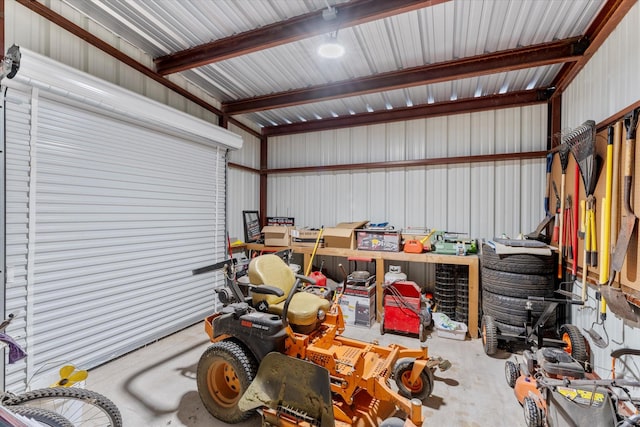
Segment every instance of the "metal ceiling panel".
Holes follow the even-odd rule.
[[[509,91],[518,91],[548,87],[561,65],[554,65],[445,82],[428,85],[363,95],[294,106],[281,109],[261,111],[240,116],[261,126],[271,126],[287,124],[291,122],[296,122],[347,116],[353,114],[386,110],[475,97],[479,96],[500,94]]]
[[[325,36],[316,36],[202,66],[181,73],[187,80],[223,102],[232,101],[395,71],[583,35],[606,0],[523,0],[485,1],[453,0],[429,7],[346,28],[336,26],[337,36],[346,49],[346,56],[337,60],[321,59],[315,52]],[[340,0],[221,0],[214,1],[109,0],[62,0],[155,58],[245,32],[344,2]],[[554,65],[385,92],[253,113],[244,115],[262,126],[288,123],[365,111],[399,107],[540,87],[551,82],[561,67]]]

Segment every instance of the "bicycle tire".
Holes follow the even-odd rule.
[[[122,417],[119,410],[113,402],[99,393],[84,389],[76,388],[55,387],[38,389],[7,397],[3,404],[7,406],[15,406],[19,405],[40,408],[54,411],[66,418],[76,427],[123,427]]]
[[[61,415],[53,411],[40,408],[19,405],[6,408],[11,412],[20,416],[37,422],[50,427],[74,427],[73,423]]]

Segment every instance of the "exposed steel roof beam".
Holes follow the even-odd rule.
[[[328,119],[324,119],[284,125],[264,127],[261,134],[269,137],[283,135],[318,131],[357,126],[362,126],[377,123],[390,122],[480,111],[544,103],[548,101],[553,93],[553,89],[537,89],[473,98],[469,98],[432,104],[381,111]]]
[[[556,96],[565,91],[569,85],[599,48],[622,20],[629,10],[633,7],[637,0],[608,0],[585,33],[590,43],[583,55],[578,61],[570,64],[566,64],[560,71],[554,80],[554,85],[556,88]]]
[[[396,71],[329,84],[310,87],[223,103],[221,108],[225,113],[233,115],[279,108],[331,99],[358,95],[454,80],[471,77],[578,60],[588,46],[585,39],[578,37],[497,52]]]
[[[228,37],[161,57],[155,60],[157,72],[163,75],[174,73],[239,56],[318,35],[333,32],[337,27],[344,28],[443,3],[449,0],[356,0],[334,6],[337,11],[337,18],[333,20],[323,20],[323,10],[295,17],[285,21],[278,22],[233,36]]]

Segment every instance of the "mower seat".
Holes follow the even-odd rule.
[[[281,289],[285,293],[281,296],[252,293],[252,302],[254,307],[264,306],[266,302],[266,312],[282,315],[286,298],[297,279],[291,268],[279,257],[271,253],[254,258],[249,265],[248,274],[250,282],[254,285],[267,285]],[[328,312],[330,308],[330,301],[313,294],[305,292],[297,292],[293,297],[288,309],[287,319],[292,326],[308,327],[315,326],[319,319],[318,314],[320,310]]]

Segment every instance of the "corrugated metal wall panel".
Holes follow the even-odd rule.
[[[242,214],[242,210],[259,210],[259,184],[260,178],[257,173],[236,168],[230,167],[228,170],[228,178],[227,217],[229,236],[231,238],[237,238],[244,241],[244,226]],[[230,123],[229,130],[241,136],[243,140],[243,145],[242,149],[230,152],[229,157],[230,162],[258,170],[260,169],[260,142],[258,138],[234,125]]]
[[[532,231],[541,219],[545,166],[545,160],[512,161],[375,170],[360,170],[288,175],[282,174],[270,175],[268,179],[268,216],[293,216],[300,226],[329,226],[338,222],[365,219],[375,222],[390,221],[395,227],[422,226],[469,233],[472,237],[491,238],[503,232],[512,235]],[[330,164],[346,164],[501,153],[546,149],[546,106],[540,105],[379,125],[272,138],[269,144],[269,168],[278,168]]]
[[[164,103],[169,103],[175,108],[212,123],[217,123],[217,118],[214,114],[190,101],[173,98],[172,91],[146,77],[103,52],[87,44],[82,40],[48,21],[14,1],[8,1],[5,5],[5,46],[16,44],[47,56],[60,62],[86,72],[94,73],[107,81],[112,82],[135,92]],[[153,58],[126,40],[108,31],[103,27],[88,19],[74,8],[59,0],[50,0],[47,5],[53,10],[80,26],[98,34],[104,40],[153,70]],[[221,104],[210,93],[189,82],[185,76],[175,74],[168,77],[174,82],[183,87],[187,87],[191,93],[218,108]]]
[[[637,77],[637,71],[640,67],[640,55],[635,54],[637,50],[636,42],[640,37],[640,6],[636,3],[609,37],[592,57],[580,73],[562,95],[562,122],[563,128],[568,129],[574,128],[589,119],[599,122],[626,108],[640,99],[640,81]]]
[[[637,72],[640,68],[640,55],[638,55],[637,41],[640,37],[640,5],[636,3],[609,37],[597,51],[563,94],[562,101],[562,123],[564,129],[571,129],[590,119],[599,122],[625,109],[640,99],[640,80]],[[595,371],[603,378],[610,377],[610,351],[623,347],[630,348],[640,348],[640,334],[638,328],[626,326],[622,320],[609,311],[606,319],[602,325],[593,323],[598,320],[598,304],[595,299],[594,288],[590,287],[588,291],[588,300],[584,307],[571,306],[572,323],[583,329],[592,328],[608,342],[607,348],[600,348],[591,341],[591,352]],[[582,291],[581,283],[577,281],[574,285],[574,293],[580,295]],[[634,186],[639,182],[634,178]]]

